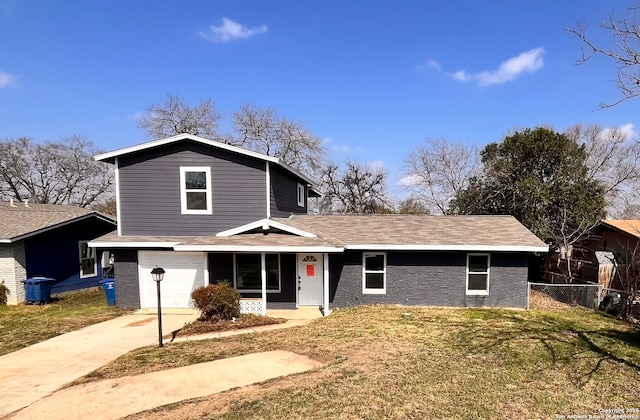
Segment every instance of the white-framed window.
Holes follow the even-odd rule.
[[[180,181],[181,203],[181,210],[182,214],[212,214],[211,167],[180,167]]]
[[[466,295],[489,295],[490,264],[490,254],[467,254],[466,285]]]
[[[88,241],[79,241],[79,248],[80,278],[92,277],[97,275],[97,262],[96,258],[95,249],[88,246]]]
[[[261,254],[238,253],[240,254],[234,254],[234,286],[237,290],[247,292],[261,292],[262,288],[261,265]],[[267,279],[266,288],[268,293],[278,293],[281,291],[280,270],[280,254],[265,254],[265,259]]]
[[[305,206],[305,188],[303,184],[298,183],[297,186],[297,202],[298,206],[303,207]]]
[[[386,294],[386,253],[363,253],[363,262],[362,266],[363,274],[363,294]]]

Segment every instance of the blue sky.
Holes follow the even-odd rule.
[[[390,174],[389,188],[394,196],[404,157],[429,136],[480,145],[501,140],[510,129],[550,124],[560,131],[575,123],[623,126],[635,131],[638,125],[638,102],[628,101],[609,109],[597,110],[599,103],[617,101],[615,64],[600,58],[578,67],[580,41],[563,29],[585,20],[594,39],[607,43],[611,37],[597,28],[610,11],[623,13],[631,2],[594,0],[480,1],[278,1],[250,1],[0,0],[0,138],[29,137],[39,142],[78,134],[87,136],[103,150],[113,150],[147,140],[136,119],[149,105],[159,102],[171,91],[193,104],[210,97],[224,116],[221,131],[228,129],[230,114],[246,103],[274,108],[279,114],[298,121],[323,140],[336,160],[350,159],[383,166]]]

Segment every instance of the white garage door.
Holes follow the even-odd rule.
[[[141,302],[141,308],[157,308],[157,293],[156,282],[152,281],[151,270],[156,266],[162,267],[165,271],[164,279],[161,283],[161,307],[166,308],[193,308],[193,302],[190,296],[192,291],[197,288],[205,285],[206,253],[196,253],[161,251],[139,251],[138,260]]]

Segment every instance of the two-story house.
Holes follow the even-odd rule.
[[[548,251],[548,247],[511,216],[342,215],[307,215],[307,198],[316,194],[312,180],[277,158],[184,133],[99,155],[95,159],[115,165],[116,177],[118,231],[90,242],[92,246],[108,248],[114,251],[117,305],[142,309],[156,307],[156,288],[149,272],[157,265],[167,271],[162,286],[162,307],[192,307],[190,294],[196,287],[227,280],[243,295],[244,309],[265,313],[267,308],[294,309],[300,306],[317,306],[327,315],[331,308],[355,304],[390,303],[419,305],[526,307],[528,259],[531,253]]]

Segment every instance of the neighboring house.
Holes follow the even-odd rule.
[[[307,198],[316,194],[311,180],[279,159],[195,136],[183,134],[95,156],[97,160],[115,164],[118,208],[118,231],[92,241],[89,245],[114,250],[116,295],[119,305],[136,308],[157,306],[155,285],[149,272],[157,265],[165,269],[161,302],[164,307],[192,307],[190,294],[196,287],[227,280],[243,295],[243,310],[263,313],[269,308],[294,309],[300,306],[320,306],[327,315],[332,308],[358,304],[387,303],[421,305],[526,307],[528,259],[531,253],[548,251],[548,247],[511,216],[334,215],[326,216],[307,215]]]
[[[581,276],[584,280],[597,282],[606,288],[620,288],[619,279],[616,278],[614,264],[624,264],[628,257],[634,255],[640,259],[640,220],[603,220],[590,232],[588,240],[583,244],[584,259],[590,263],[582,268]]]
[[[16,304],[25,300],[25,289],[22,280],[34,277],[47,277],[55,279],[52,293],[79,289],[98,285],[102,277],[102,267],[97,250],[88,246],[89,241],[114,230],[116,226],[115,220],[93,211],[73,206],[22,203],[10,201],[0,203],[0,281],[4,281],[9,289],[8,304]]]

